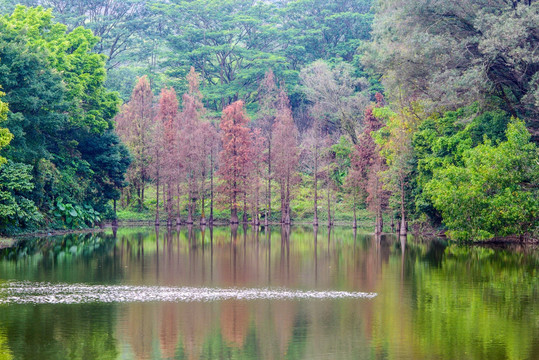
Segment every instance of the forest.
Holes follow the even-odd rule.
[[[539,2],[532,0],[233,0],[19,0],[0,0],[0,233],[11,234],[46,229],[76,229],[92,227],[108,221],[145,219],[157,225],[239,223],[257,225],[301,223],[366,227],[375,233],[413,230],[433,234],[446,233],[452,240],[473,241],[510,237],[537,240],[539,232]]]

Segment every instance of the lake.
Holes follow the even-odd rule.
[[[123,228],[90,234],[74,234],[22,240],[14,247],[0,250],[0,359],[499,359],[539,359],[539,251],[536,247],[518,246],[499,248],[457,246],[443,240],[425,240],[409,236],[405,239],[389,234],[376,236],[342,227],[313,229],[312,227],[268,228],[258,231],[240,227],[237,231],[228,227],[200,228]]]

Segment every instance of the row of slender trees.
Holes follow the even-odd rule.
[[[224,109],[218,128],[212,121],[207,119],[199,86],[199,76],[192,68],[187,78],[189,89],[182,97],[182,108],[180,112],[176,92],[171,88],[163,88],[156,105],[147,76],[140,78],[128,103],[124,105],[117,119],[116,130],[131,151],[133,162],[128,172],[128,182],[135,191],[139,207],[143,208],[146,186],[152,182],[156,188],[156,224],[159,224],[159,209],[162,201],[167,214],[167,224],[172,224],[174,217],[180,222],[181,198],[187,196],[187,223],[193,223],[195,214],[199,207],[201,224],[212,223],[214,218],[213,212],[216,192],[220,195],[219,200],[228,204],[231,212],[231,223],[238,223],[238,209],[243,208],[243,222],[247,222],[250,212],[253,224],[259,224],[260,203],[266,203],[265,215],[266,223],[271,214],[271,180],[275,179],[280,188],[282,223],[290,223],[290,204],[293,185],[297,182],[296,173],[299,158],[298,135],[285,89],[276,85],[272,72],[268,72],[262,85],[266,90],[261,96],[263,118],[260,128],[248,127],[249,120],[242,101],[235,102]],[[207,199],[210,201],[210,213],[207,219],[204,211]],[[125,191],[126,201],[130,203],[131,191]]]
[[[134,161],[128,172],[129,188],[124,191],[124,202],[130,204],[135,196],[140,209],[144,206],[145,189],[150,183],[156,187],[156,206],[155,223],[160,224],[160,206],[166,210],[168,226],[180,222],[187,198],[187,224],[195,223],[195,215],[200,214],[200,224],[212,224],[214,220],[214,203],[219,203],[230,209],[230,223],[251,222],[255,225],[271,222],[273,190],[277,188],[280,205],[280,223],[291,224],[291,203],[302,174],[312,175],[313,223],[318,224],[319,183],[326,184],[328,225],[333,224],[332,207],[338,162],[331,131],[322,116],[313,116],[311,128],[299,135],[284,84],[278,84],[272,71],[268,71],[259,86],[259,105],[256,122],[251,122],[242,101],[237,101],[224,108],[218,125],[204,109],[198,76],[193,67],[187,77],[188,90],[182,97],[181,111],[175,89],[164,87],[156,102],[147,77],[140,78],[133,91],[131,99],[117,117],[117,132],[130,149]],[[354,140],[355,144],[345,156],[351,165],[341,186],[353,197],[354,226],[357,226],[356,209],[359,203],[366,203],[376,216],[376,232],[382,232],[382,213],[388,204],[388,192],[383,189],[380,174],[384,169],[385,164],[370,133],[382,128],[382,124],[373,114],[373,107],[368,107],[363,121],[362,132]],[[376,108],[383,105],[383,97],[378,94]],[[316,114],[318,104],[314,103],[311,112]],[[210,213],[207,217],[205,211],[208,200]]]

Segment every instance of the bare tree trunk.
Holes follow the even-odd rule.
[[[280,184],[280,188],[281,208],[281,224],[285,224],[286,212],[285,191],[285,185],[283,179],[279,179]]]
[[[285,220],[285,224],[290,225],[291,221],[291,216],[290,211],[291,213],[290,204],[290,175],[288,171],[287,175],[286,186],[286,190],[285,203],[286,201],[285,208],[286,213]]]
[[[181,217],[180,200],[180,187],[178,183],[177,185],[177,210],[176,225],[181,225]]]
[[[259,215],[260,211],[259,196],[259,191],[257,188],[256,194],[256,198],[255,213],[253,217],[254,223],[256,226],[260,225],[260,220]]]
[[[233,224],[237,224],[239,223],[238,219],[237,210],[237,193],[236,195],[237,184],[235,180],[233,183],[232,199],[231,210],[231,214],[230,223]]]
[[[268,183],[266,198],[267,203],[266,207],[265,216],[265,225],[267,226],[269,223],[271,215],[271,181],[272,177],[271,173],[272,169],[271,164],[272,166],[271,158],[272,160],[271,151],[271,135],[272,137],[271,126],[270,129],[268,137],[268,179],[267,183]]]
[[[193,224],[193,211],[194,205],[193,196],[190,191],[189,192],[188,197],[189,195],[188,204],[188,215],[187,224]]]
[[[204,189],[202,193],[201,204],[201,215],[200,224],[202,225],[206,225],[205,210],[205,198]]]
[[[126,206],[130,206],[131,202],[131,188],[129,188],[128,190],[127,188],[126,201]]]
[[[407,233],[407,226],[405,217],[404,198],[404,180],[402,180],[401,183],[401,218],[400,235],[406,235]]]
[[[112,226],[118,226],[117,213],[117,206],[116,199],[113,199],[113,203],[114,217],[112,224]]]
[[[354,191],[353,202],[353,228],[356,229],[357,229],[357,221],[356,204],[356,195]]]
[[[172,226],[173,206],[172,191],[172,187],[169,180],[169,184],[168,182],[167,187],[167,226]]]
[[[214,201],[213,182],[214,184],[213,177],[214,168],[213,157],[213,146],[210,151],[210,208],[209,225],[212,226],[214,218],[213,217],[213,207]]]
[[[317,193],[318,181],[318,145],[316,142],[315,146],[315,150],[314,169],[314,210],[313,225],[316,226],[318,225],[318,207],[317,203],[318,197]],[[319,139],[314,140],[317,142],[318,140]]]
[[[328,218],[328,226],[330,227],[332,226],[331,209],[331,202],[330,197],[331,193],[330,182],[329,174],[328,173],[327,182],[327,202],[328,210],[327,208]]]
[[[167,201],[166,194],[166,183],[163,183],[163,208],[165,212],[167,208],[167,203],[166,199]]]
[[[141,181],[141,207],[142,205],[141,210],[144,206],[145,192],[145,185],[144,181]]]
[[[247,193],[245,190],[243,193],[244,196],[243,201],[243,222],[245,225],[248,221],[247,206]]]
[[[140,212],[142,209],[141,193],[141,189],[140,184],[137,184],[137,196],[138,208]]]
[[[159,226],[159,173],[157,170],[156,179],[156,210],[155,225],[158,226]]]

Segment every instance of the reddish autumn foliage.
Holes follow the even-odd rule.
[[[243,101],[238,101],[228,106],[224,109],[220,124],[223,150],[220,153],[220,167],[219,172],[222,182],[219,191],[229,199],[231,210],[231,223],[238,223],[238,218],[237,213],[238,203],[242,200],[241,195],[245,194],[246,180],[250,170],[251,154],[251,141],[250,132],[246,125],[249,119],[245,113],[243,106]]]
[[[276,85],[273,71],[270,68],[266,73],[260,84],[258,92],[260,108],[258,114],[258,126],[260,127],[262,136],[265,138],[265,154],[266,167],[265,171],[266,189],[266,197],[265,195],[266,205],[265,220],[267,224],[271,215],[271,184],[273,173],[273,168],[272,164],[273,158],[273,130],[276,119],[276,115],[279,101],[279,90]]]
[[[288,97],[282,89],[279,94],[279,103],[276,115],[276,121],[273,132],[274,156],[274,163],[275,167],[274,176],[280,186],[281,202],[281,222],[285,224],[290,224],[290,204],[292,193],[292,188],[297,181],[296,176],[296,171],[299,160],[299,152],[297,140],[298,136],[298,132],[293,119]]]
[[[384,170],[386,166],[377,149],[377,146],[372,138],[371,133],[380,129],[383,125],[380,120],[374,116],[372,107],[368,107],[365,112],[364,123],[365,129],[358,139],[358,145],[356,145],[351,155],[351,168],[348,177],[347,182],[349,186],[356,189],[360,197],[365,200],[370,210],[377,214],[377,231],[381,231],[382,224],[381,219],[382,211],[387,207],[388,197],[387,191],[383,189],[379,174]]]
[[[179,161],[179,153],[177,145],[178,129],[178,102],[176,94],[173,88],[165,88],[162,89],[159,102],[159,108],[157,116],[157,120],[163,125],[163,135],[160,142],[156,142],[157,146],[161,145],[162,154],[162,158],[159,162],[162,168],[160,174],[166,185],[166,192],[167,196],[166,201],[167,221],[168,225],[172,225],[172,221],[174,206],[173,197],[176,192],[182,164]]]
[[[181,114],[181,120],[178,140],[179,156],[183,165],[181,175],[187,186],[188,202],[188,216],[187,223],[193,223],[193,217],[200,194],[204,171],[206,167],[207,150],[204,141],[204,132],[208,130],[202,126],[201,118],[204,113],[204,108],[202,102],[202,95],[199,90],[199,86],[198,73],[197,75],[192,67],[187,79],[189,84],[189,91],[183,95],[183,110]]]
[[[261,200],[261,192],[263,185],[263,179],[265,167],[266,166],[264,152],[266,140],[260,129],[254,129],[251,133],[251,160],[250,173],[248,177],[248,195],[251,211],[253,225],[259,225],[259,209]]]

